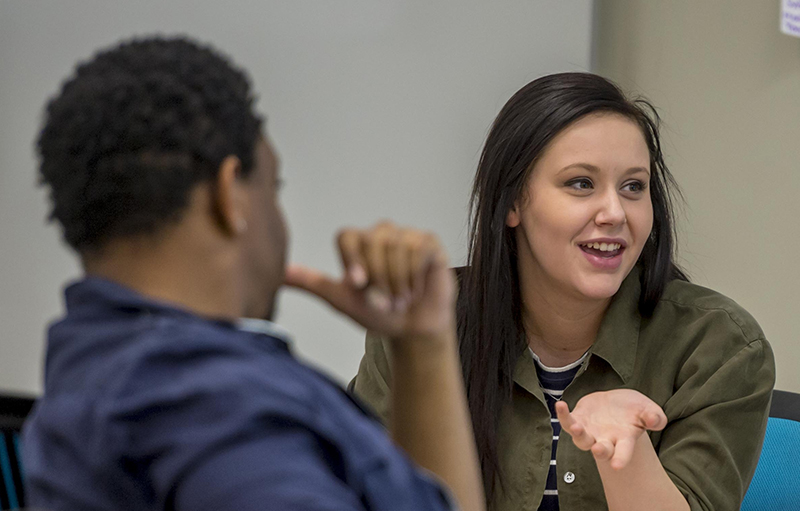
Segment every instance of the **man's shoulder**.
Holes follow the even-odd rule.
[[[104,333],[93,337],[91,325],[84,325],[79,330],[88,332],[59,340],[59,345],[48,353],[48,370],[45,393],[41,401],[40,414],[49,420],[63,415],[80,416],[106,428],[139,430],[147,427],[150,418],[171,416],[178,423],[196,413],[219,419],[230,416],[233,410],[238,417],[250,415],[279,414],[301,421],[314,416],[320,400],[319,383],[311,370],[304,367],[293,357],[281,339],[237,330],[233,325],[161,316],[136,320],[136,325],[117,325],[117,335],[106,335],[105,325],[97,324],[93,331]]]
[[[166,323],[161,325],[157,333],[150,333],[132,353],[128,360],[113,399],[120,406],[127,404],[135,407],[148,401],[181,402],[197,402],[208,408],[217,403],[224,408],[237,401],[246,408],[258,405],[263,410],[292,410],[298,413],[313,407],[318,399],[314,387],[319,385],[312,371],[295,359],[284,341],[270,336],[241,331],[228,325],[181,323]]]

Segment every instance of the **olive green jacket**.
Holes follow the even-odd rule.
[[[621,388],[637,389],[662,407],[669,421],[665,430],[649,434],[665,470],[688,501],[692,510],[738,511],[757,464],[764,435],[775,375],[774,355],[755,319],[732,300],[708,289],[679,280],[669,283],[651,318],[642,318],[637,307],[640,292],[639,273],[637,268],[626,279],[610,305],[593,346],[575,378],[562,396],[572,409],[580,398],[592,392]],[[500,464],[504,478],[491,505],[494,511],[537,510],[542,497],[550,464],[552,433],[550,417],[532,358],[526,350],[517,359],[511,403],[501,413],[498,436]],[[592,455],[576,448],[568,435],[562,435],[557,446],[558,495],[561,511],[607,510],[602,483]],[[384,339],[367,333],[366,352],[352,386],[356,394],[370,404],[386,424],[390,386],[389,345]]]

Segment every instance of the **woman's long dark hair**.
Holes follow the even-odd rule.
[[[497,431],[501,411],[511,398],[515,362],[528,343],[522,322],[515,239],[512,229],[506,226],[507,215],[522,194],[532,167],[554,137],[577,120],[591,113],[615,113],[630,119],[640,126],[649,150],[651,167],[650,190],[654,216],[653,228],[640,256],[642,292],[638,308],[644,317],[651,315],[667,283],[674,278],[687,279],[673,261],[675,233],[673,219],[673,194],[680,192],[663,160],[658,132],[660,119],[653,106],[644,99],[629,100],[615,84],[599,76],[587,73],[564,73],[542,77],[523,87],[504,106],[493,123],[480,159],[470,203],[469,262],[461,274],[458,302],[458,332],[463,370],[488,502],[492,502],[497,482],[502,483],[497,450]]]

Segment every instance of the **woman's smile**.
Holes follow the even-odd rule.
[[[618,239],[600,238],[577,244],[578,249],[580,249],[586,259],[591,265],[600,270],[616,270],[621,264],[623,260],[623,253],[628,245],[624,240]]]

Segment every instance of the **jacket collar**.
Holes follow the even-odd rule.
[[[241,318],[233,322],[222,319],[204,318],[175,305],[157,301],[140,294],[130,288],[109,280],[93,276],[88,276],[82,280],[73,283],[66,288],[65,293],[66,307],[69,314],[93,312],[99,310],[112,310],[136,312],[157,313],[193,320],[202,320],[254,334],[263,335],[283,341],[286,345],[291,344],[291,335],[286,329],[277,324],[267,320],[252,318]]]
[[[606,361],[625,384],[633,373],[636,356],[641,318],[638,311],[638,303],[641,290],[640,279],[641,269],[636,265],[622,283],[618,292],[614,295],[602,322],[595,342],[589,351],[591,355],[583,362],[585,367],[593,355]],[[532,394],[543,399],[535,368],[526,346],[517,359],[513,378],[516,383]]]
[[[592,354],[604,359],[620,377],[625,384],[633,374],[639,335],[641,317],[638,310],[638,304],[641,291],[640,278],[641,270],[637,265],[625,279],[612,300],[599,329],[597,339],[590,350]]]
[[[162,302],[147,297],[126,286],[104,278],[93,276],[88,276],[83,279],[72,283],[64,290],[66,308],[69,315],[111,310],[137,312],[163,313],[175,316],[196,317],[194,314],[175,305]]]

